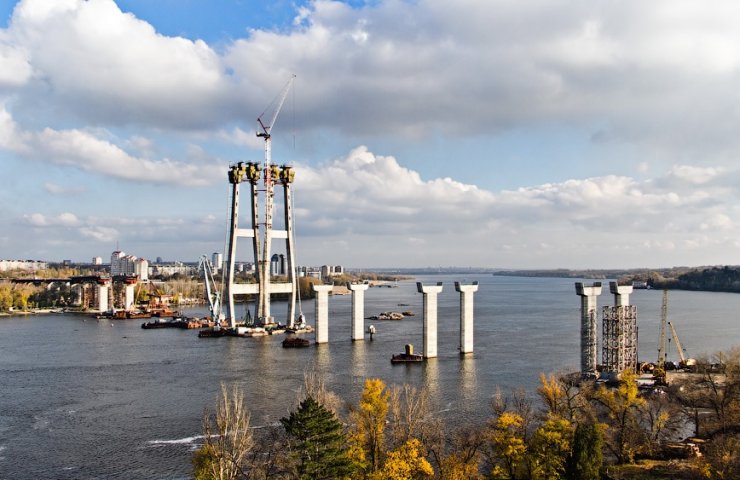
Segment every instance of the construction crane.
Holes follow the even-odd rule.
[[[215,290],[215,281],[211,265],[206,255],[202,255],[199,264],[199,269],[203,270],[206,293],[206,297],[208,301],[212,320],[215,322],[219,322],[224,319],[224,315],[222,312],[221,292]]]
[[[667,355],[666,348],[666,333],[667,317],[668,295],[668,289],[663,289],[663,295],[661,311],[660,337],[659,342],[657,366],[663,367],[665,363]]]
[[[296,75],[292,75],[279,95],[274,99],[257,119],[261,130],[257,132],[257,137],[264,138],[265,144],[265,168],[269,169],[271,162],[271,132],[274,126],[292,85]],[[268,123],[262,120],[269,113],[271,114]]]
[[[692,358],[686,358],[684,350],[674,327],[671,322],[667,322],[667,325],[670,327],[672,334],[680,360],[679,366],[683,367],[695,365],[696,364],[696,360]]]

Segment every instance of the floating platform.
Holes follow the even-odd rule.
[[[408,343],[405,347],[405,352],[398,354],[394,354],[391,359],[391,363],[395,364],[398,363],[419,363],[425,361],[422,355],[413,353],[413,345]]]

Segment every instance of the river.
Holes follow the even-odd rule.
[[[413,310],[417,315],[400,321],[374,321],[377,331],[373,341],[355,342],[350,341],[351,296],[330,297],[329,344],[303,349],[282,349],[282,337],[198,339],[196,330],[141,330],[139,321],[96,320],[86,315],[64,314],[0,318],[0,479],[184,479],[190,477],[190,455],[199,440],[203,407],[213,404],[222,382],[242,385],[256,426],[274,423],[294,408],[306,369],[318,370],[330,388],[347,401],[357,402],[365,378],[380,378],[390,384],[410,383],[429,390],[440,415],[452,423],[482,421],[489,413],[489,400],[498,385],[505,391],[521,386],[533,392],[540,372],[575,371],[579,364],[579,302],[572,279],[497,277],[489,275],[429,275],[416,280],[445,283],[439,298],[439,357],[420,365],[391,365],[389,359],[409,342],[422,349],[422,297],[413,281],[398,282],[398,288],[372,288],[366,292],[365,316],[376,315],[382,311]],[[740,343],[740,298],[739,294],[670,291],[669,316],[690,356],[725,350]],[[662,292],[638,289],[630,298],[637,307],[641,359],[656,360]],[[480,281],[479,292],[475,294],[475,353],[459,356],[459,294],[454,291],[453,281]],[[313,324],[313,301],[302,302],[308,322]],[[285,303],[273,302],[275,319],[285,316]],[[612,304],[606,283],[598,305]],[[671,344],[669,359],[677,358]]]

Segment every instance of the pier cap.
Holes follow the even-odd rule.
[[[417,282],[417,288],[419,293],[427,293],[423,291],[425,287],[422,282]],[[437,287],[441,287],[443,286],[443,282],[437,282],[436,285]]]
[[[581,296],[600,295],[602,286],[601,282],[595,282],[589,286],[585,286],[583,282],[576,282],[575,284],[576,294]]]

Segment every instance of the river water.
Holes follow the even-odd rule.
[[[420,352],[422,341],[422,297],[413,281],[399,282],[397,288],[370,288],[366,293],[365,316],[391,310],[412,310],[418,315],[399,321],[372,321],[378,331],[373,341],[350,342],[351,296],[330,297],[329,344],[303,349],[282,349],[282,337],[198,339],[196,330],[141,330],[139,321],[96,320],[88,316],[65,314],[0,319],[0,479],[184,479],[190,477],[190,455],[199,441],[203,408],[213,404],[222,382],[242,385],[256,426],[274,423],[294,408],[306,369],[318,370],[330,388],[347,401],[357,402],[365,378],[381,378],[389,384],[410,383],[429,390],[441,416],[451,423],[482,421],[489,413],[489,400],[498,385],[505,391],[518,387],[534,390],[539,372],[575,371],[579,364],[579,301],[571,279],[496,277],[488,275],[441,275],[416,278],[427,283],[445,282],[439,298],[439,358],[415,365],[390,365],[390,357],[412,342]],[[727,349],[740,343],[740,294],[671,291],[668,314],[690,356]],[[641,360],[656,360],[662,295],[660,291],[639,290],[630,299],[637,306]],[[454,290],[454,280],[481,282],[475,298],[475,353],[459,356],[459,295]],[[302,306],[309,323],[313,324],[314,303],[306,300]],[[272,311],[278,320],[285,315],[285,303],[275,302]],[[607,287],[599,300],[599,306],[613,303]],[[677,359],[672,344],[668,359]]]

